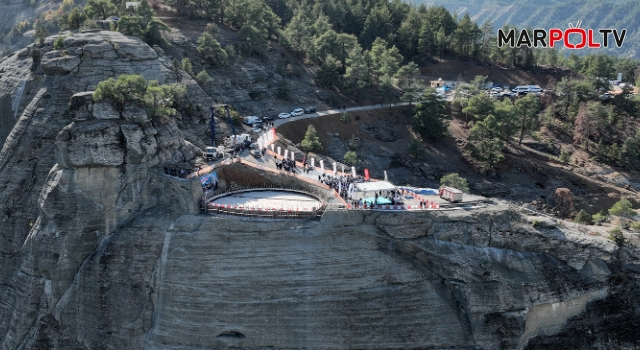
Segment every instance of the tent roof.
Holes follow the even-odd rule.
[[[396,190],[396,186],[388,182],[384,181],[376,181],[374,182],[355,183],[356,188],[360,191],[379,191]]]

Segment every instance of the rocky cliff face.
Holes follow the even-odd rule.
[[[241,348],[250,349],[447,348],[468,349],[631,348],[640,338],[639,252],[632,246],[619,247],[605,239],[554,227],[534,229],[505,205],[473,211],[392,214],[356,212],[327,212],[321,221],[247,222],[231,218],[198,216],[199,182],[165,177],[157,168],[194,159],[199,139],[191,132],[200,127],[186,118],[149,118],[144,110],[131,105],[118,112],[109,103],[93,103],[90,92],[100,80],[123,73],[141,73],[148,79],[186,84],[190,99],[207,97],[192,80],[173,71],[166,59],[139,41],[114,33],[98,32],[74,35],[65,40],[65,53],[53,51],[49,44],[40,49],[42,60],[35,68],[25,50],[0,64],[0,125],[7,136],[0,157],[0,349],[186,349]]]
[[[630,348],[639,335],[637,326],[637,252],[629,248],[619,248],[607,240],[555,229],[533,230],[510,210],[451,214],[327,213],[320,222],[243,222],[228,218],[187,215],[176,217],[150,209],[99,242],[78,269],[68,289],[56,299],[52,288],[57,282],[47,280],[29,287],[31,297],[41,288],[50,305],[23,337],[5,338],[5,348],[62,348],[177,349],[233,348],[262,349],[434,348],[443,349],[538,349],[559,348],[576,340],[583,346],[569,348],[611,347]]]
[[[0,201],[2,205],[0,228],[0,329],[3,349],[34,345],[29,339],[40,319],[46,316],[71,286],[81,265],[102,240],[144,210],[169,204],[180,212],[196,213],[201,190],[198,181],[176,180],[160,175],[160,166],[192,161],[199,151],[188,139],[198,139],[185,130],[181,130],[182,121],[172,118],[149,118],[144,109],[127,106],[119,113],[107,103],[92,103],[90,90],[107,77],[128,73],[137,73],[164,83],[181,82],[190,90],[199,89],[194,81],[174,72],[168,60],[140,41],[110,32],[76,34],[65,39],[64,50],[53,50],[50,41],[39,49],[41,60],[34,62],[28,53],[33,47],[19,52],[0,64],[0,115],[3,146],[0,155]]]

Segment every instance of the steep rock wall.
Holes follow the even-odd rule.
[[[179,128],[180,121],[173,118],[149,118],[143,109],[130,106],[117,113],[106,103],[92,103],[90,90],[107,77],[128,73],[138,73],[163,83],[182,82],[190,89],[198,88],[194,81],[174,73],[168,60],[140,41],[114,32],[79,33],[64,40],[65,53],[53,50],[51,37],[39,50],[42,60],[33,62],[28,53],[31,47],[15,54],[0,64],[0,70],[11,73],[0,76],[0,117],[3,134],[10,130],[0,153],[0,200],[3,204],[0,228],[0,349],[33,348],[33,335],[44,322],[49,322],[52,309],[73,285],[78,269],[103,240],[134,217],[149,208],[168,207],[167,216],[173,212],[196,213],[202,190],[197,180],[180,180],[161,175],[161,166],[191,161],[200,151],[184,138],[196,138]],[[21,98],[14,94],[23,89]]]
[[[598,323],[612,316],[621,322],[619,328],[609,326],[609,335],[628,329],[633,311],[609,309],[604,317],[600,304],[611,305],[610,299],[619,297],[620,285],[612,281],[614,273],[627,275],[628,298],[637,298],[637,250],[617,247],[603,238],[582,237],[565,229],[532,230],[515,213],[502,207],[473,213],[404,213],[328,212],[320,222],[246,222],[229,218],[186,215],[172,218],[151,209],[102,241],[81,266],[70,287],[50,313],[41,318],[26,344],[45,348],[197,349],[220,348],[275,349],[311,348],[318,349],[372,348],[504,349],[549,348],[567,341],[567,330],[588,325],[595,333],[589,346],[604,345],[612,340],[597,332]],[[620,348],[631,348],[636,330],[619,341]],[[412,232],[409,237],[397,238],[389,232]]]

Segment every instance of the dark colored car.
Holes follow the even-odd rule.
[[[273,116],[266,116],[262,117],[262,120],[265,121],[274,121],[275,119],[275,117]]]
[[[316,111],[317,110],[313,107],[309,107],[303,111],[305,112],[303,113],[308,114],[315,113]]]
[[[261,151],[256,149],[254,149],[250,151],[250,153],[253,157],[258,158],[262,157],[261,156]]]

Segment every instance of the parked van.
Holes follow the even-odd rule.
[[[527,93],[532,92],[536,93],[541,92],[544,90],[537,85],[525,85],[523,86],[517,86],[513,89],[511,90],[515,93]]]
[[[259,117],[255,116],[248,116],[243,119],[243,122],[248,125],[252,125],[257,122],[262,122],[262,121]]]

